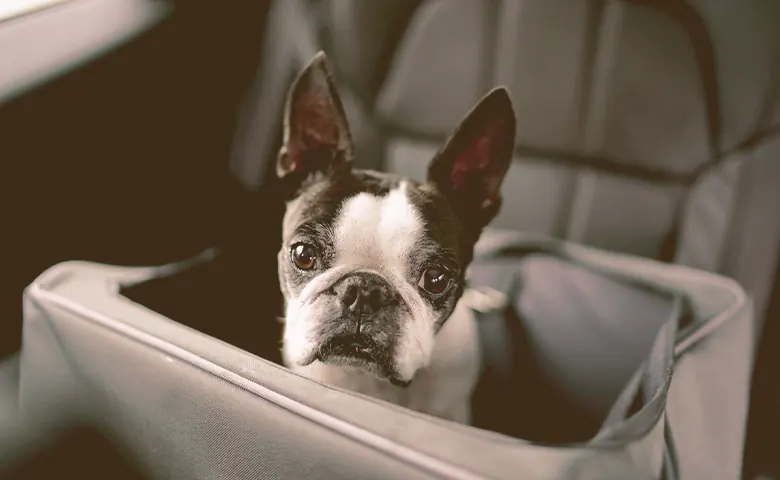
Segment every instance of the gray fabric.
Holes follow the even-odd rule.
[[[171,270],[119,268],[74,261],[51,268],[26,291],[23,355],[21,361],[20,403],[24,417],[45,417],[53,427],[77,420],[94,423],[127,450],[153,478],[415,478],[425,476],[453,478],[658,478],[663,454],[664,424],[648,406],[632,418],[631,422],[649,422],[654,428],[602,444],[557,447],[536,445],[421,415],[389,404],[318,384],[147,310],[116,294],[118,284],[136,282]],[[522,243],[539,245],[575,263],[620,279],[687,296],[695,324],[679,336],[675,352],[678,358],[668,409],[672,414],[689,407],[701,414],[671,416],[672,430],[680,439],[684,478],[737,478],[747,389],[748,328],[750,324],[750,303],[734,282],[713,275],[574,245],[497,233],[485,237],[479,249]],[[691,407],[688,399],[716,393],[728,401],[729,413],[715,412],[711,399]],[[709,469],[718,469],[717,477],[698,476]],[[467,305],[461,304],[456,315],[470,315]],[[715,428],[720,435],[697,435]],[[706,426],[695,422],[706,418]],[[724,375],[708,375],[716,370]]]
[[[672,175],[689,173],[709,159],[707,117],[696,56],[685,30],[671,18],[648,7],[608,1],[602,11],[596,2],[564,7],[554,2],[428,2],[421,6],[400,46],[376,107],[379,117],[407,133],[438,137],[413,157],[426,164],[439,142],[481,95],[498,82],[509,86],[518,114],[518,144],[522,147],[550,149],[554,152],[576,152],[610,159],[624,165],[655,169]],[[537,158],[521,156],[505,184],[506,206],[493,225],[553,235],[596,246],[653,257],[657,256],[670,229],[684,190],[683,185],[656,182],[589,170],[564,162],[565,167],[552,166]],[[389,168],[402,174],[417,173],[421,168],[409,169],[409,151],[389,151]],[[403,138],[391,141],[391,149],[404,142]],[[487,28],[493,20],[498,28]]]
[[[325,31],[323,36],[327,38],[334,56],[339,59],[338,64],[339,76],[361,95],[367,98],[374,98],[384,78],[391,55],[395,48],[394,44],[403,33],[402,27],[420,2],[419,0],[394,0],[381,2],[323,2],[328,11],[327,19],[322,26]],[[352,32],[349,36],[343,34],[344,30]]]
[[[778,125],[777,73],[780,69],[780,44],[775,26],[780,20],[777,2],[581,2],[577,6],[541,0],[473,2],[454,0],[371,2],[341,0],[324,2],[327,15],[318,27],[300,2],[275,2],[267,54],[256,79],[266,93],[248,99],[233,165],[238,176],[254,187],[274,154],[270,149],[278,129],[283,91],[296,65],[306,61],[305,52],[326,47],[334,64],[357,141],[358,166],[386,169],[419,178],[444,137],[480,96],[497,83],[508,85],[518,110],[518,155],[504,185],[505,207],[492,226],[544,234],[617,251],[657,258],[670,238],[677,244],[675,262],[724,274],[738,280],[754,296],[759,315],[765,310],[780,243],[780,225],[773,213],[778,201],[777,141],[760,135]],[[721,163],[702,168],[719,156]],[[327,30],[325,43],[317,34]]]
[[[734,214],[737,193],[739,189],[739,180],[746,163],[744,155],[736,154],[703,174],[688,192],[689,198],[684,211],[685,219],[679,237],[680,244],[675,261],[689,266],[710,271],[717,271],[721,265],[727,249],[727,242],[731,225],[730,220]]]
[[[676,261],[691,266],[720,272],[736,279],[752,295],[757,306],[757,323],[754,335],[760,335],[778,263],[778,246],[780,242],[780,215],[776,212],[780,201],[780,160],[780,138],[770,138],[757,146],[736,152],[728,157],[719,165],[703,176],[690,193],[690,199],[682,213],[684,219]]]
[[[708,159],[706,112],[695,53],[684,28],[654,9],[625,2],[607,2],[601,12],[596,2],[582,4],[575,9],[551,2],[505,2],[431,1],[423,5],[407,30],[377,106],[381,115],[390,122],[418,132],[446,134],[475,101],[497,82],[506,83],[516,101],[518,113],[518,142],[522,145],[563,149],[584,149],[626,162],[685,173]],[[490,15],[500,15],[499,29],[490,29]],[[498,76],[484,68],[499,68]]]
[[[19,355],[15,354],[10,357],[0,360],[0,476],[2,476],[6,468],[32,450],[40,443],[40,436],[36,430],[36,424],[26,424],[20,419],[18,406],[19,378],[18,366],[19,362]]]
[[[263,160],[277,158],[273,149],[277,138],[281,133],[282,115],[288,87],[297,73],[319,49],[316,37],[314,19],[308,14],[306,0],[291,0],[282,2],[271,2],[263,46],[262,61],[258,66],[254,83],[243,101],[232,146],[229,167],[232,173],[249,189],[258,189],[262,181],[266,166],[271,163]]]
[[[505,206],[490,225],[496,228],[519,228],[525,231],[561,237],[602,248],[652,257],[659,255],[661,245],[672,228],[677,206],[683,197],[684,188],[678,185],[660,184],[639,179],[629,179],[608,173],[582,170],[567,165],[550,165],[537,158],[519,157],[507,175],[502,193]],[[438,143],[421,140],[409,141],[399,139],[389,142],[387,153],[387,169],[424,182],[428,163],[438,148]],[[604,235],[608,230],[613,232],[623,230],[620,235]]]
[[[780,107],[779,97],[773,96],[777,91],[780,60],[780,32],[776,27],[780,21],[780,3],[772,0],[763,0],[748,2],[715,2],[707,0],[688,0],[701,19],[713,41],[712,46],[716,60],[713,67],[717,79],[721,129],[720,147],[730,149],[769,126],[779,124],[780,118],[772,118],[772,111]]]
[[[443,2],[424,2],[412,18],[412,23],[396,53],[392,68],[384,84],[378,100],[378,110],[385,119],[408,130],[430,134],[446,134],[452,127],[453,120],[462,117],[485,91],[487,86],[474,71],[484,65],[487,60],[484,55],[490,39],[483,31],[490,21],[492,1],[484,3],[465,0],[454,0]]]
[[[731,229],[719,272],[734,278],[753,296],[759,320],[755,329],[755,337],[762,332],[763,321],[769,320],[766,316],[775,276],[779,263],[778,249],[780,245],[780,215],[777,210],[780,205],[780,137],[775,136],[764,141],[752,148],[746,150],[748,161],[743,171],[735,204],[735,213],[730,219]]]
[[[780,174],[771,164],[778,153],[771,136],[761,137],[778,124],[777,73],[780,69],[780,44],[775,26],[780,20],[778,2],[580,2],[576,6],[543,0],[474,2],[423,0],[408,22],[402,14],[409,5],[370,4],[353,0],[332,0],[332,57],[337,69],[343,62],[347,85],[360,84],[360,72],[375,72],[379,45],[394,56],[377,98],[360,107],[359,123],[364,129],[373,113],[373,124],[382,127],[371,135],[373,145],[386,144],[384,168],[423,179],[426,165],[447,133],[478,98],[494,85],[507,84],[515,102],[518,118],[518,156],[504,186],[505,207],[492,226],[550,235],[607,249],[653,257],[660,256],[668,239],[677,240],[676,262],[725,274],[738,280],[756,300],[759,313],[765,309],[780,237],[780,225],[774,220]],[[356,42],[364,19],[376,34],[365,50],[343,47]],[[376,25],[386,9],[392,10],[381,28]],[[385,46],[401,35],[394,50]],[[757,242],[762,246],[754,252],[746,246]],[[363,164],[375,164],[374,152]],[[703,168],[719,157],[721,164]],[[365,71],[354,67],[366,60]]]
[[[551,255],[530,255],[522,258],[510,259],[500,256],[491,261],[481,260],[479,267],[470,277],[470,282],[476,286],[487,286],[504,292],[510,284],[517,293],[512,300],[517,311],[522,315],[525,333],[529,338],[534,359],[539,362],[553,386],[585,410],[596,415],[605,416],[628,380],[647,356],[657,331],[671,318],[674,305],[671,297],[636,287]]]
[[[745,302],[744,292],[733,282],[729,282],[731,289],[716,292],[706,273],[679,266],[663,266],[653,263],[643,264],[642,260],[617,255],[624,270],[619,271],[598,260],[590,264],[628,279],[636,275],[672,292],[684,287],[687,292],[686,298],[695,317],[708,318],[709,324],[702,325],[696,321],[678,333],[675,353],[677,360],[667,407],[669,419],[680,459],[681,478],[739,478],[745,429],[751,361],[753,323],[752,302]],[[507,232],[490,236],[483,244],[512,244],[517,241],[518,234]],[[745,314],[738,321],[726,322],[726,318],[737,313],[735,304],[741,304]],[[664,270],[677,273],[662,280],[657,275]],[[569,249],[584,254],[587,248],[569,244]],[[695,286],[683,287],[681,282],[695,280],[702,282]],[[712,336],[715,327],[722,333]],[[731,308],[727,305],[736,302]]]
[[[574,177],[572,170],[564,166],[551,168],[538,162],[528,161],[522,163],[518,163],[510,169],[505,180],[513,188],[505,188],[503,192],[505,208],[501,210],[490,226],[498,228],[515,228],[518,224],[525,225],[529,231],[551,235],[557,235],[561,232],[560,217],[565,215],[567,206],[568,188]],[[432,142],[396,140],[388,143],[387,170],[401,172],[408,177],[424,182],[427,169],[427,163],[435,153],[438,146]],[[526,201],[529,196],[533,196],[533,201]]]

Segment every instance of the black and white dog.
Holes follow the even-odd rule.
[[[278,256],[280,286],[285,299],[285,320],[282,352],[285,364],[294,371],[317,380],[379,398],[426,413],[464,423],[470,422],[470,397],[480,369],[476,330],[471,315],[452,315],[464,290],[464,276],[482,229],[497,213],[501,204],[500,185],[510,165],[515,135],[515,115],[506,89],[493,89],[474,107],[431,161],[426,184],[389,174],[352,169],[353,147],[347,120],[324,54],[320,52],[294,81],[287,96],[283,142],[276,169],[288,196],[282,231],[283,243]]]

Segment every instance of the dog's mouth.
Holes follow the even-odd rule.
[[[370,337],[363,334],[342,334],[327,339],[317,350],[314,359],[328,364],[360,368],[368,373],[387,380],[394,385],[407,387],[410,382],[401,380],[396,369],[393,365],[391,351],[387,346],[381,345]]]
[[[345,359],[376,364],[380,364],[387,363],[388,358],[387,349],[379,345],[373,339],[366,335],[360,334],[344,334],[334,336],[326,340],[319,348],[316,355],[317,359],[324,362],[331,362],[335,359]]]

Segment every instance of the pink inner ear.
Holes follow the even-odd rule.
[[[299,98],[294,104],[291,117],[289,141],[287,147],[288,161],[292,170],[296,170],[301,167],[302,153],[309,150],[325,147],[338,148],[340,136],[340,128],[334,109],[321,94],[313,93]]]
[[[482,134],[477,136],[474,140],[456,159],[452,167],[451,174],[451,182],[453,189],[458,190],[466,187],[469,177],[475,174],[484,174],[489,167],[493,151],[493,142],[500,133],[503,122],[494,122],[488,126]]]
[[[296,111],[296,118],[299,123],[298,130],[301,135],[300,140],[304,141],[304,146],[308,147],[327,146],[337,146],[339,139],[339,129],[333,108],[321,102],[311,101],[297,106]]]

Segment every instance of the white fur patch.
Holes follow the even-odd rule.
[[[402,319],[402,336],[399,343],[396,364],[399,374],[404,378],[411,378],[417,369],[426,366],[430,361],[434,339],[433,325],[434,319],[429,307],[421,298],[416,286],[410,283],[408,277],[409,258],[424,233],[424,227],[419,213],[406,196],[407,182],[402,182],[398,187],[381,198],[364,192],[345,202],[335,223],[335,242],[336,254],[335,265],[341,267],[356,267],[362,270],[374,270],[383,275],[399,292],[411,311],[410,318]]]
[[[405,276],[408,258],[423,232],[423,227],[419,214],[406,196],[406,183],[402,182],[399,188],[391,191],[385,197],[379,197],[366,193],[359,194],[349,199],[343,204],[339,215],[335,223],[335,246],[337,253],[335,264],[340,265],[360,264],[363,268],[390,269],[400,276]]]

